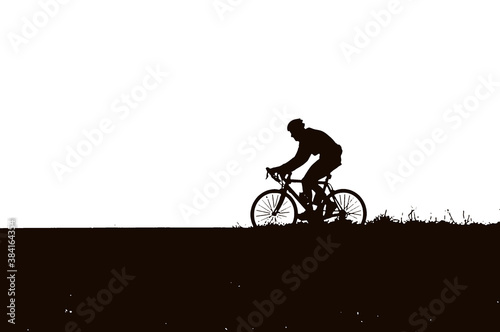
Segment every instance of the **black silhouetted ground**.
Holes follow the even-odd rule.
[[[360,227],[333,223],[314,228],[306,224],[282,227],[207,229],[17,229],[17,331],[121,331],[237,331],[237,318],[247,321],[250,313],[253,325],[263,324],[254,331],[417,331],[498,331],[500,327],[500,224],[463,226],[444,223],[411,223],[403,224],[379,222]],[[105,304],[92,318],[89,304],[82,305],[78,313],[76,308],[98,294]],[[269,310],[268,301],[271,297],[280,304],[274,305],[274,312],[267,317],[256,313],[255,299]],[[425,326],[418,310],[431,304],[438,315]],[[136,279],[120,283],[110,271],[114,269]],[[319,246],[318,237],[325,242],[332,242],[331,253]],[[304,263],[309,272],[294,272],[292,266]],[[450,286],[444,280],[457,284],[455,290],[444,290]],[[110,299],[110,287],[121,290]],[[414,326],[410,325],[409,318],[415,311]],[[252,331],[244,326],[238,331]],[[7,252],[2,241],[2,252]]]

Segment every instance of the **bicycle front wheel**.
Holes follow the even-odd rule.
[[[259,195],[254,202],[251,208],[251,219],[253,226],[280,225],[295,224],[297,220],[297,207],[295,202],[292,197],[288,194],[276,189],[272,189],[267,191],[266,191]]]
[[[359,195],[353,191],[348,189],[342,189],[334,191],[334,200],[337,205],[338,217],[340,219],[344,219],[351,222],[353,224],[365,224],[367,212],[365,203]]]

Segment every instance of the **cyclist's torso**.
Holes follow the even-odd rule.
[[[299,149],[300,150],[305,153],[309,153],[313,155],[320,155],[320,158],[339,157],[342,152],[341,148],[332,138],[322,131],[310,128],[305,129],[306,132],[300,140]]]

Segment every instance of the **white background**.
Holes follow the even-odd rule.
[[[286,109],[304,120],[306,126],[322,130],[343,146],[343,165],[334,172],[333,186],[353,189],[366,200],[370,218],[383,213],[399,218],[414,209],[421,219],[444,218],[446,208],[460,222],[463,211],[477,222],[497,222],[500,218],[498,141],[500,87],[456,128],[442,118],[447,109],[473,95],[481,76],[500,81],[499,5],[489,0],[459,1],[401,0],[399,13],[392,15],[391,21],[348,61],[340,46],[342,42],[353,45],[357,30],[375,19],[369,13],[387,8],[390,1],[296,1],[232,0],[231,10],[220,14],[211,1],[95,0],[69,1],[27,42],[15,48],[8,36],[22,35],[23,17],[31,19],[41,8],[37,1],[3,0],[0,5],[0,26],[3,41],[0,45],[0,221],[15,216],[20,227],[213,227],[250,226],[249,212],[253,199],[262,191],[277,186],[271,179],[265,180],[265,166],[278,166],[292,157],[298,145],[285,130],[278,131],[253,155],[242,153],[237,147],[249,147],[249,137],[268,132],[276,110]],[[81,131],[98,128],[100,120],[110,118],[116,127],[60,182],[53,168],[53,162],[65,163],[67,145],[73,148],[85,138]],[[169,76],[123,121],[111,108],[115,100],[141,83],[148,67],[169,71]],[[400,157],[408,159],[417,148],[415,141],[429,138],[435,128],[442,128],[448,136],[415,170],[392,190],[383,174],[397,171]],[[203,190],[212,180],[208,173],[222,171],[230,161],[237,161],[240,172],[190,218],[183,218],[179,208],[193,205],[196,190]]]

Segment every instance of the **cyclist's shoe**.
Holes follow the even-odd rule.
[[[316,210],[315,212],[312,208],[313,207],[307,206],[305,211],[299,214],[298,214],[297,218],[301,220],[310,220],[314,218],[315,218],[316,214]]]
[[[310,201],[308,196],[304,193],[300,193],[299,196],[299,200],[301,204],[305,207],[309,205]]]
[[[314,211],[310,211],[307,217],[308,224],[313,225],[319,225],[323,224],[324,219],[323,216],[323,211],[319,209],[318,209]]]
[[[327,200],[326,205],[325,213],[325,217],[329,217],[333,216],[333,212],[337,209],[337,205],[336,203],[329,200]]]
[[[308,210],[305,210],[305,211],[297,215],[297,218],[301,220],[308,220],[311,216],[313,214],[312,211]]]

